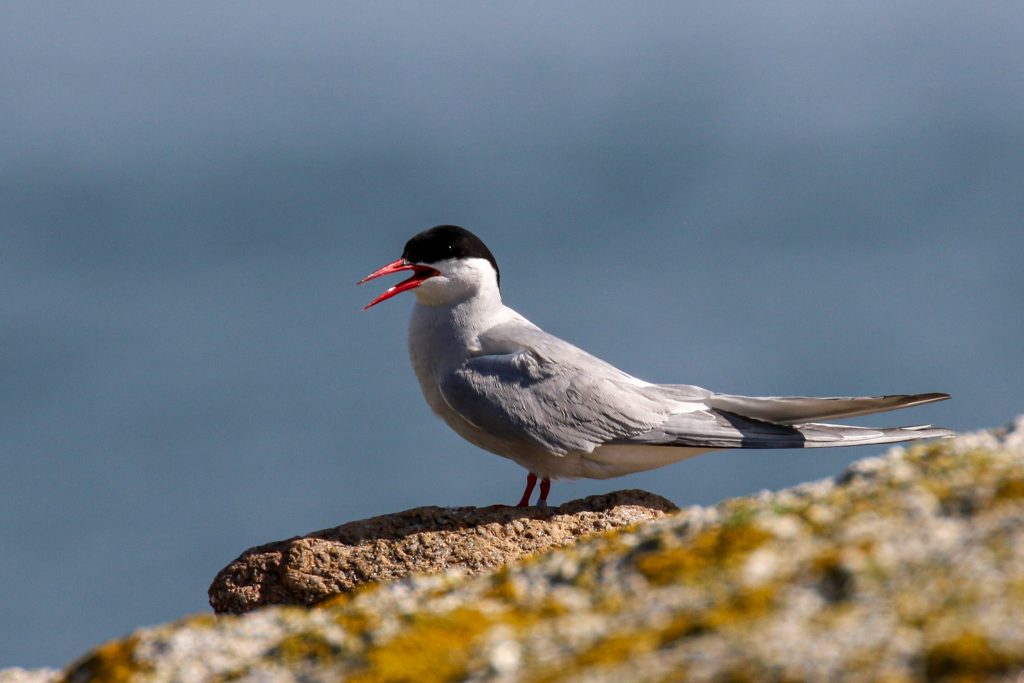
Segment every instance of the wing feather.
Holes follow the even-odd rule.
[[[813,423],[800,424],[793,426],[766,422],[719,410],[710,410],[672,416],[666,423],[651,431],[615,442],[619,444],[690,447],[763,449],[829,447],[891,443],[928,438],[942,438],[952,436],[950,430],[920,426],[881,428]]]
[[[760,420],[790,425],[800,423],[865,415],[934,402],[951,398],[947,393],[927,393],[926,394],[859,397],[757,397],[715,394],[704,400],[708,405],[717,409]]]
[[[666,420],[671,410],[661,400],[644,392],[642,387],[650,386],[573,346],[540,330],[518,326],[498,326],[481,337],[482,353],[469,359],[447,376],[440,384],[441,394],[452,409],[475,426],[511,441],[529,440],[536,446],[560,455],[575,451],[588,453],[603,443],[632,437],[650,430]]]

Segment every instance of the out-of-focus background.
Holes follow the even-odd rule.
[[[934,423],[961,430],[999,425],[1024,408],[1024,184],[1024,4],[937,2],[896,3],[332,3],[7,3],[0,19],[0,373],[0,666],[63,665],[89,647],[137,627],[207,609],[205,590],[216,571],[248,546],[422,504],[481,505],[518,500],[524,472],[461,441],[428,412],[407,363],[405,331],[410,294],[363,314],[360,307],[390,283],[354,287],[356,280],[399,255],[407,237],[436,223],[459,223],[480,234],[500,260],[505,300],[535,322],[645,379],[698,384],[733,393],[833,395],[949,391],[953,402],[859,420],[869,424]],[[874,448],[717,454],[617,481],[556,483],[553,503],[625,486],[646,488],[685,506],[836,474],[851,460],[883,450]]]

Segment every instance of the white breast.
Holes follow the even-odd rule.
[[[525,443],[514,443],[497,437],[475,426],[463,418],[448,405],[439,389],[446,377],[471,357],[480,354],[479,334],[496,325],[514,320],[530,325],[522,316],[501,304],[499,299],[484,300],[468,300],[454,306],[435,306],[416,303],[410,320],[408,344],[411,363],[426,401],[435,414],[442,418],[448,426],[466,440],[483,449],[513,460],[528,470],[544,476],[577,477],[575,464]]]

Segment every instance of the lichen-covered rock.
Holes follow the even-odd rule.
[[[414,573],[434,573],[455,568],[472,575],[495,569],[529,554],[575,543],[584,534],[611,530],[641,521],[655,519],[678,508],[663,497],[639,490],[627,490],[575,500],[558,507],[424,507],[353,522],[307,535],[251,548],[218,573],[209,590],[210,603],[217,613],[241,613],[269,604],[312,605],[370,582],[391,582]]]
[[[10,668],[0,670],[0,683],[53,683],[59,679],[61,672],[54,669],[34,669]]]
[[[68,679],[135,681],[523,681],[877,681],[1014,681],[1024,669],[1024,421],[1012,433],[986,432],[919,446],[860,461],[837,479],[678,512],[659,520],[587,538],[574,547],[552,550],[489,574],[472,577],[447,573],[367,586],[313,608],[271,607],[242,616],[201,617],[134,633],[130,638],[104,645],[68,669]]]

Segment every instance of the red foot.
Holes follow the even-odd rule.
[[[526,487],[522,497],[516,507],[528,507],[531,496],[538,479],[537,475],[532,472],[528,474]],[[551,485],[550,478],[546,477],[541,480],[540,487],[540,496],[537,505],[542,508],[547,505],[547,500]]]
[[[547,505],[547,500],[549,492],[550,492],[551,484],[550,478],[544,477],[540,484],[540,497],[537,504],[542,507]]]
[[[537,475],[532,472],[528,474],[526,487],[522,497],[516,507],[527,507],[534,488],[537,482]],[[542,484],[542,492],[543,490],[543,482]]]

